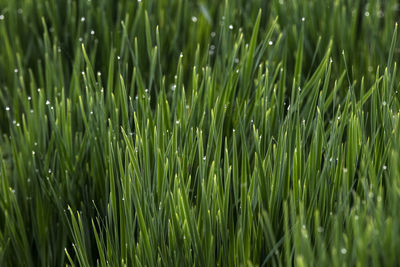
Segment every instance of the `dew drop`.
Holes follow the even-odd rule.
[[[11,110],[9,109],[11,108],[7,106],[5,109],[7,111]]]
[[[85,17],[81,17],[81,22],[84,22],[86,20]]]
[[[4,20],[4,15],[2,13],[0,16],[0,20]]]
[[[367,10],[364,14],[367,18],[370,14]]]
[[[233,25],[229,25],[229,29],[232,30],[233,30]]]
[[[94,29],[93,31],[92,29],[90,33],[92,34],[90,35],[92,35],[96,34],[95,33]]]
[[[341,254],[345,255],[347,253],[347,249],[345,248],[341,248],[340,253],[341,251]]]
[[[273,41],[269,41],[268,43],[271,47],[273,45]]]
[[[192,16],[191,21],[192,19],[192,22],[196,23],[198,19],[196,18],[198,17]]]

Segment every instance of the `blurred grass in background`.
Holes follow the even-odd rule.
[[[310,266],[394,266],[399,264],[397,253],[400,249],[400,165],[399,80],[396,63],[399,57],[397,24],[400,8],[397,1],[226,0],[222,1],[144,0],[140,1],[0,0],[0,182],[0,266]]]

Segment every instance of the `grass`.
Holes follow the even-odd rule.
[[[398,92],[400,81],[397,71],[399,52],[397,22],[400,14],[396,0],[381,1],[239,0],[214,1],[150,0],[135,1],[0,0],[0,229],[0,266],[376,266],[394,266],[399,264],[400,237],[400,100]]]

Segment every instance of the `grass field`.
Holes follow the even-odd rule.
[[[227,0],[223,1],[163,0],[114,1],[110,0],[0,0],[0,266],[341,266],[399,266],[400,243],[400,80],[397,70],[400,48],[397,25],[400,15],[400,5],[397,0]]]

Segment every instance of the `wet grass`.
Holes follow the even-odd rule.
[[[400,247],[400,122],[399,81],[396,63],[399,57],[398,30],[399,7],[397,1],[326,1],[255,1],[233,0],[220,1],[144,0],[140,1],[0,0],[0,266],[370,266],[397,266]]]

